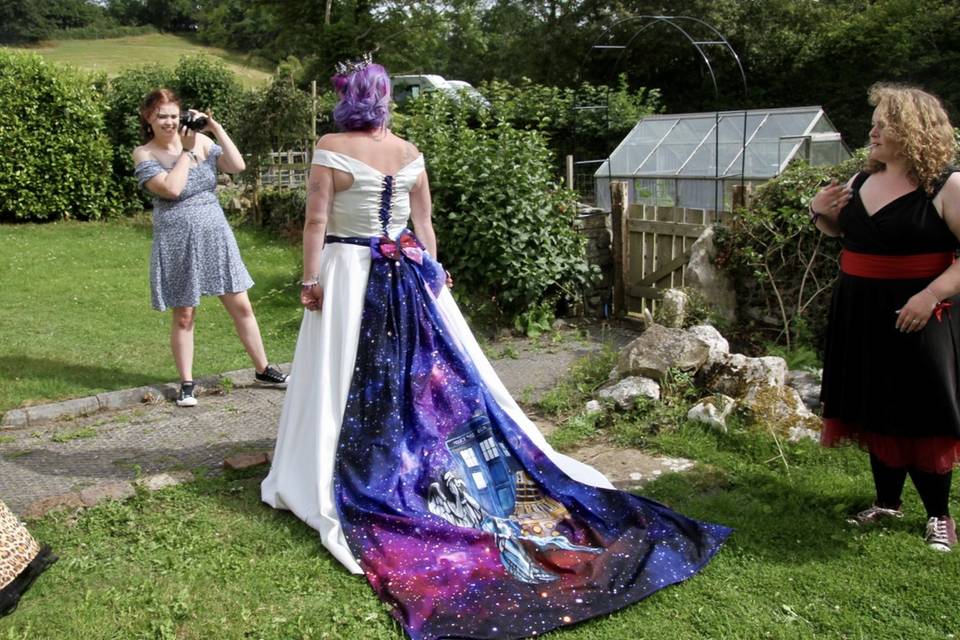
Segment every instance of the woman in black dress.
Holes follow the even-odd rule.
[[[855,525],[902,517],[900,496],[909,474],[928,513],[925,540],[932,549],[949,552],[956,542],[955,524],[949,513],[952,468],[960,459],[960,295],[960,263],[953,261],[960,242],[960,176],[951,167],[957,156],[954,135],[945,110],[936,97],[914,88],[880,83],[869,90],[870,103],[875,106],[866,168],[843,186],[834,184],[821,189],[810,204],[811,219],[824,234],[842,238],[841,272],[833,293],[826,344],[822,392],[824,424],[821,441],[826,447],[850,440],[869,450],[876,492],[874,505],[850,518]]]

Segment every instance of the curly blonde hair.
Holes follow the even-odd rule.
[[[909,174],[928,194],[932,194],[945,169],[956,160],[956,145],[953,128],[944,107],[936,96],[911,86],[889,83],[876,83],[868,90],[869,103],[877,108],[877,118],[886,136],[900,145],[900,153],[907,162]],[[871,173],[884,170],[886,164],[873,160],[868,160],[865,169]]]

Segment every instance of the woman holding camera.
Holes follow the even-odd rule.
[[[202,295],[217,295],[233,320],[238,336],[256,368],[256,380],[263,384],[283,386],[287,378],[279,369],[268,362],[256,318],[246,291],[254,284],[240,256],[238,246],[215,193],[218,170],[233,173],[243,171],[245,163],[238,149],[224,129],[209,113],[205,115],[193,110],[182,114],[179,98],[169,89],[160,88],[149,93],[142,102],[139,114],[144,144],[133,151],[135,172],[139,185],[154,195],[153,240],[150,275],[153,307],[160,311],[172,308],[171,346],[181,382],[177,402],[179,406],[196,406],[192,368],[196,308]],[[218,142],[211,140],[203,132],[213,133]]]
[[[948,552],[956,545],[956,528],[949,509],[952,469],[960,460],[960,263],[954,259],[960,244],[960,176],[953,167],[956,157],[954,133],[942,104],[935,96],[912,87],[878,84],[869,91],[870,104],[874,106],[868,158],[865,168],[844,186],[834,184],[820,190],[810,204],[811,219],[824,234],[842,237],[841,272],[833,293],[826,344],[822,389],[824,423],[821,442],[828,446],[851,440],[869,451],[876,496],[872,505],[849,518],[852,524],[867,525],[903,517],[901,495],[909,474],[927,513],[925,540],[930,549]]]

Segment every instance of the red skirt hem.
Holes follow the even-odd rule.
[[[908,437],[871,433],[856,425],[837,418],[824,418],[821,434],[821,444],[826,447],[834,447],[850,443],[855,444],[875,455],[886,465],[893,468],[917,468],[923,471],[941,474],[949,472],[960,463],[960,439],[948,436]]]

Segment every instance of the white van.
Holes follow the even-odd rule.
[[[439,90],[453,92],[446,80],[439,75],[425,74],[418,74],[414,75],[397,75],[391,77],[393,98],[395,102],[401,103],[409,99],[413,99],[430,92]]]
[[[394,102],[401,103],[433,91],[442,91],[457,99],[464,95],[471,101],[485,105],[489,102],[471,85],[465,81],[455,80],[445,80],[442,76],[431,74],[416,74],[414,75],[397,75],[391,77],[393,96]]]

